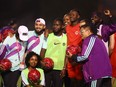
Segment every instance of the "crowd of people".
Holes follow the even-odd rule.
[[[72,9],[66,14],[61,18],[56,18],[53,22],[52,29],[47,29],[46,23],[44,19],[42,18],[36,18],[34,26],[34,30],[29,30],[29,28],[24,25],[19,25],[17,29],[14,27],[18,26],[13,22],[11,21],[8,25],[8,26],[3,27],[0,31],[0,61],[4,59],[9,59],[12,65],[10,69],[9,70],[5,70],[3,65],[0,63],[0,87],[116,87],[116,42],[116,21],[115,17],[111,14],[111,11],[107,9],[101,12],[96,11],[91,14],[91,18],[84,19],[86,18],[81,18],[80,12],[76,9]],[[31,69],[37,69],[40,73],[40,81],[36,83],[30,82],[28,76],[29,71],[33,70]],[[54,64],[54,68],[48,71],[45,71],[42,66],[44,63],[41,61],[45,58],[50,58],[53,60]],[[71,46],[79,48],[77,53],[75,54],[71,53],[67,48]]]

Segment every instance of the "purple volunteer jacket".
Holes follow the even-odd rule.
[[[110,35],[114,34],[116,31],[116,22],[115,24],[105,25],[102,26],[101,32],[103,40],[106,42],[109,40]]]
[[[99,79],[100,78],[107,76],[111,76],[111,70],[112,72],[111,68],[110,61],[105,47],[101,39],[100,40],[97,36],[93,35],[90,35],[90,36],[84,39],[82,47],[82,52],[80,56],[74,56],[73,54],[72,58],[75,59],[76,59],[77,63],[78,62],[86,61],[85,62],[83,66],[83,72],[85,81],[88,82]]]

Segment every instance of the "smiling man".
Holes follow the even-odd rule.
[[[45,20],[42,18],[37,18],[35,21],[35,26],[34,24],[35,30],[31,31],[29,31],[29,37],[28,42],[28,46],[27,50],[29,51],[33,51],[42,57],[43,57],[43,55],[41,51],[41,49],[46,49],[46,39],[44,35],[44,33],[46,26]]]

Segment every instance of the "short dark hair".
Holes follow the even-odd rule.
[[[80,16],[80,11],[76,8],[72,9],[71,8],[70,12],[72,11],[76,11]]]
[[[12,18],[8,24],[10,26],[15,25],[13,24],[17,24],[17,20],[14,18]]]
[[[94,11],[94,13],[93,11],[91,17],[93,17],[95,15],[99,17],[100,18],[102,18],[102,13],[98,11]]]
[[[89,20],[85,20],[86,23],[84,25],[80,26],[80,28],[84,28],[89,27],[90,31],[94,34],[97,35],[97,29],[93,23]]]
[[[37,62],[36,68],[39,67],[41,67],[41,64],[40,63],[42,59],[39,55],[32,51],[30,52],[26,55],[25,62],[26,66],[29,67],[30,66],[29,61],[30,60],[32,56],[36,56],[38,60],[38,64]]]
[[[57,18],[55,19],[53,20],[55,21],[59,21],[63,26],[63,20],[61,18]]]

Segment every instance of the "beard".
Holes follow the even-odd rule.
[[[64,29],[62,29],[57,31],[53,30],[54,34],[55,35],[59,35],[62,31]]]
[[[40,35],[46,30],[44,29],[43,29],[40,31],[35,30],[36,34]]]

